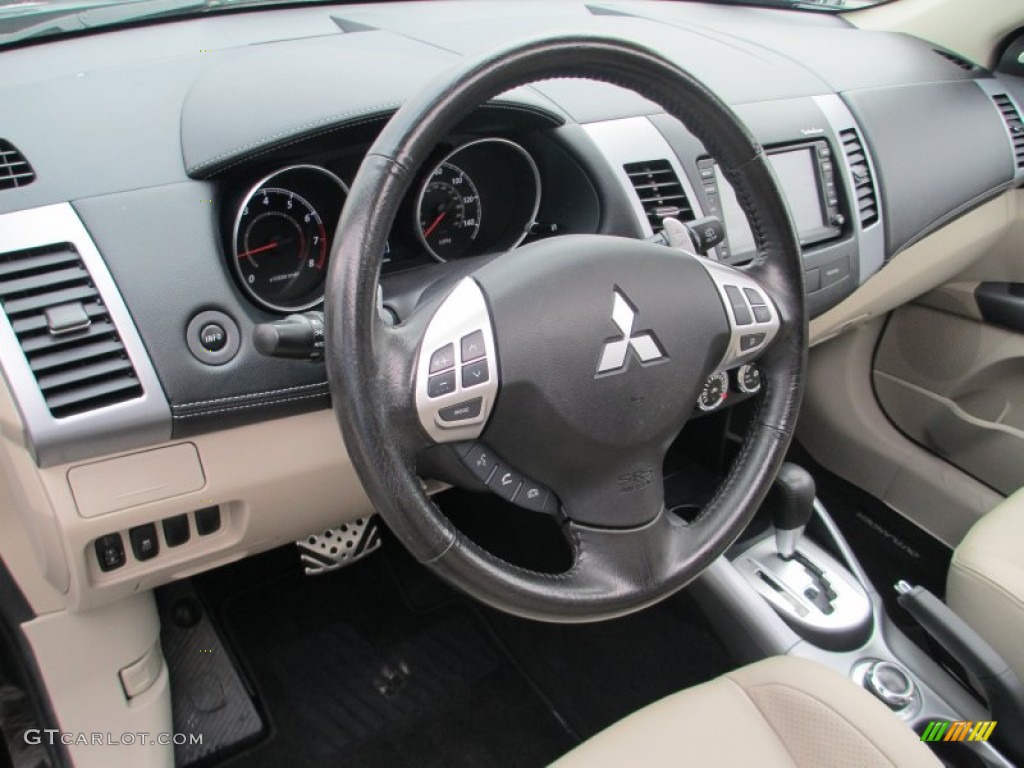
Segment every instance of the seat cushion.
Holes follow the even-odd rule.
[[[662,699],[601,732],[556,762],[554,768],[598,768],[636,765],[651,768],[693,766],[781,768],[806,767],[889,768],[893,766],[942,766],[911,729],[874,697],[838,673],[818,663],[794,657],[774,657],[734,671],[712,681]]]
[[[955,551],[947,580],[947,604],[1002,655],[1019,676],[1024,679],[1024,560],[1024,488],[1011,496],[974,524]]]

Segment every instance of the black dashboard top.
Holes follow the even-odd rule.
[[[253,184],[282,168],[296,164],[321,167],[347,184],[377,131],[407,97],[464,54],[503,41],[566,30],[624,36],[660,52],[696,75],[738,112],[765,146],[787,146],[821,139],[836,164],[841,238],[807,255],[809,271],[845,262],[844,288],[822,293],[812,307],[819,312],[847,295],[897,251],[939,224],[1020,180],[1006,121],[992,97],[1010,91],[988,72],[953,60],[918,38],[856,29],[839,16],[686,2],[557,2],[487,0],[300,7],[206,16],[37,44],[0,53],[0,101],[5,105],[2,134],[29,159],[38,177],[31,185],[0,191],[0,228],[4,214],[70,201],[107,265],[152,360],[171,411],[176,436],[327,405],[324,367],[259,357],[248,342],[252,326],[281,315],[240,282],[267,277],[235,268],[234,259],[277,246],[254,230],[248,245],[232,227]],[[535,165],[542,193],[532,221],[514,222],[532,237],[551,230],[643,236],[651,231],[624,167],[650,161],[669,163],[693,211],[713,210],[718,191],[704,183],[700,163],[706,154],[688,133],[639,96],[608,85],[581,80],[551,80],[508,92],[473,114],[437,156],[480,138],[513,141]],[[405,217],[423,230],[448,216],[473,223],[485,194],[453,194],[465,179],[487,174],[455,164],[439,171],[425,203]],[[243,342],[237,356],[225,364],[208,366],[191,354],[183,336],[196,314],[213,310],[233,318]],[[426,252],[443,246],[419,243],[411,230],[394,234],[406,267],[434,268]],[[865,173],[880,214],[877,221],[856,220]],[[255,198],[287,219],[292,202],[276,192]],[[495,248],[513,244],[507,235],[495,235]],[[298,238],[320,237],[312,224]],[[297,290],[296,307],[310,297]],[[851,146],[866,159],[851,160]]]

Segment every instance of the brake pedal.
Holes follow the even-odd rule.
[[[300,554],[300,559],[305,568],[306,575],[318,575],[336,570],[359,560],[374,552],[381,546],[382,540],[377,515],[371,515],[296,541]]]

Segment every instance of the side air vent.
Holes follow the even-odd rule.
[[[860,137],[856,130],[848,129],[840,132],[840,138],[855,190],[858,218],[864,228],[877,221],[879,217],[878,199],[874,181],[864,148]]]
[[[638,196],[653,231],[657,233],[663,229],[661,222],[664,217],[671,216],[683,221],[692,221],[695,217],[693,210],[677,175],[667,159],[625,164],[624,168]]]
[[[35,180],[36,176],[34,171],[27,160],[15,146],[5,139],[0,139],[0,190],[4,190],[24,186]]]
[[[1019,112],[1007,94],[994,94],[992,98],[1002,117],[1012,138],[1016,165],[1018,169],[1024,168],[1024,129]]]
[[[52,417],[62,418],[139,397],[143,391],[117,331],[78,253],[71,244],[66,243],[0,254],[0,306],[8,318]]]
[[[936,48],[934,52],[945,59],[951,62],[961,69],[967,71],[974,71],[980,68],[972,62],[950,51]]]

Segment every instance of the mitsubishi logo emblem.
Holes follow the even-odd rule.
[[[653,332],[645,331],[633,334],[637,311],[619,289],[614,289],[613,295],[612,320],[621,333],[621,337],[606,341],[597,368],[597,375],[625,370],[628,356],[630,349],[641,363],[646,364],[661,362],[668,359],[656,337]]]

